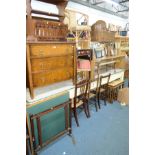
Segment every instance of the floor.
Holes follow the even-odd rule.
[[[39,155],[128,155],[129,153],[129,107],[127,106],[122,106],[117,102],[112,103],[114,104],[108,104],[105,107],[103,101],[102,104],[101,108],[97,113],[93,104],[90,106],[91,112],[91,116],[88,120],[82,110],[79,114],[79,119],[80,127],[76,126],[74,118],[73,117],[72,123],[73,121],[73,135],[74,139],[73,139],[67,135],[61,138],[57,141],[49,145],[41,151],[40,150]],[[75,140],[75,144],[73,143]]]
[[[101,109],[97,112],[96,112],[94,104],[91,104],[90,107],[91,117],[87,119],[84,112],[80,111],[78,115],[80,126],[81,127],[77,127],[74,118],[72,120],[72,124],[73,138],[69,137],[70,136],[66,135],[62,137],[58,140],[51,144],[50,144],[39,152],[38,154],[41,155],[129,155],[129,106],[121,106],[117,101],[112,104],[108,103],[105,107],[104,102],[101,101]],[[128,85],[128,81],[126,78],[125,83],[125,87],[129,86]]]

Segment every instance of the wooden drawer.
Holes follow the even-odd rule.
[[[69,54],[73,54],[73,47],[72,45],[60,44],[52,44],[54,45],[46,44],[41,44],[39,45],[31,45],[30,48],[30,56],[61,56]]]
[[[31,62],[32,68],[32,72],[34,72],[53,69],[64,67],[72,67],[74,64],[73,60],[73,56],[67,56],[65,57],[59,57],[59,59],[55,59],[55,57],[43,59],[39,58],[41,59],[32,59]],[[67,58],[67,62],[66,60]]]
[[[50,71],[40,72],[42,73],[33,74],[33,81],[34,87],[37,87],[46,85],[62,81],[70,79],[73,77],[73,67],[67,67],[69,68],[63,67],[65,68],[61,68]]]

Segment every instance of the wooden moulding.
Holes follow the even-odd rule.
[[[30,54],[30,48],[28,44],[26,47],[27,61],[28,75],[29,81],[28,79],[29,83],[29,87],[30,93],[32,98],[34,98],[33,85],[32,72],[31,67]]]

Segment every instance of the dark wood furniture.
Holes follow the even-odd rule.
[[[79,126],[79,124],[77,114],[77,108],[82,105],[83,105],[85,113],[87,117],[90,117],[89,107],[88,103],[89,95],[89,88],[91,72],[91,67],[90,69],[86,69],[80,68],[80,70],[77,66],[76,70],[75,83],[75,92],[74,99],[72,104],[72,108],[75,119],[77,126]],[[80,49],[82,50],[77,50],[76,58],[76,62],[78,62],[78,59],[89,60],[90,64],[91,63],[92,57],[92,50],[90,49]]]
[[[67,6],[68,0],[39,0],[39,1],[55,5],[58,9],[58,14],[57,14],[50,12],[46,12],[42,10],[34,10],[31,6],[31,0],[26,0],[26,14],[27,12],[26,19],[26,31],[27,41],[40,41],[38,40],[45,41],[53,41],[57,40],[58,41],[66,40],[67,35],[68,31],[68,26],[62,23],[65,17],[65,7]],[[38,17],[33,16],[36,15],[42,15]],[[57,17],[58,19],[53,18],[53,17]],[[42,17],[43,14],[46,17]]]
[[[100,77],[99,91],[98,94],[98,104],[100,109],[100,99],[103,99],[104,100],[104,104],[106,105],[106,101],[108,98],[108,87],[111,74],[107,74],[109,75],[101,76]]]
[[[72,79],[74,83],[75,79],[74,79],[76,72],[76,62],[75,43],[59,42],[36,42],[38,43],[31,42],[27,42],[27,47],[26,51],[27,53],[27,57],[28,85],[30,92],[31,98],[34,98],[34,88],[37,87],[45,86],[53,83],[60,82],[66,80]]]
[[[36,154],[40,149],[41,149],[51,142],[57,139],[61,136],[67,133],[71,134],[71,113],[70,115],[71,107],[71,102],[69,101],[63,103],[50,108],[35,114],[31,114],[30,117],[30,121],[32,133],[33,141],[33,146]],[[63,131],[60,131],[55,134],[56,135],[51,137],[53,138],[50,138],[46,136],[45,135],[46,130],[51,130],[51,134],[52,132],[52,128],[50,127],[47,128],[47,125],[44,123],[51,123],[52,125],[52,122],[46,122],[48,118],[48,120],[53,119],[51,118],[55,116],[51,114],[57,111],[57,113],[61,111],[63,109],[64,109],[65,127]]]
[[[98,111],[98,109],[97,102],[99,106],[99,100],[98,96],[99,88],[99,77],[98,77],[94,79],[91,79],[91,84],[92,82],[96,82],[97,85],[96,88],[92,89],[90,89],[89,97],[90,101],[89,99],[90,103],[93,98],[94,100],[96,111]],[[90,88],[91,86],[91,85],[90,83]]]
[[[37,41],[35,42],[40,41],[64,41],[68,40],[66,39],[68,31],[68,26],[60,22],[57,22],[45,19],[39,19],[35,17],[33,17],[30,22],[27,17],[27,40],[30,41]],[[32,33],[33,37],[33,39],[30,39],[29,37],[30,33]],[[31,28],[31,32],[28,31],[30,31],[30,30]]]
[[[79,126],[79,123],[77,113],[77,108],[82,105],[83,105],[84,110],[87,117],[90,117],[89,106],[88,107],[89,93],[89,79],[84,79],[86,80],[81,80],[81,81],[76,83],[75,86],[75,93],[74,100],[72,104],[72,108],[75,119],[77,126]]]

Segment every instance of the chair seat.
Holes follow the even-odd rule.
[[[108,87],[117,87],[122,84],[123,84],[124,80],[118,79],[120,80],[117,80],[113,81],[108,84]]]

